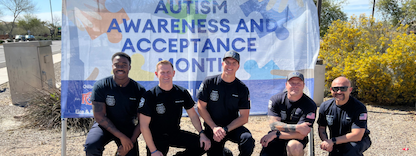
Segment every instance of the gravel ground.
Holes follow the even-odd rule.
[[[0,134],[1,138],[0,145],[0,155],[61,155],[61,133],[60,129],[56,130],[34,129],[23,128],[25,124],[18,117],[25,112],[25,108],[11,105],[10,92],[8,83],[0,84],[0,90],[7,89],[0,93]],[[367,105],[369,119],[368,126],[371,132],[370,136],[374,144],[363,154],[373,156],[373,155],[382,156],[416,156],[416,115],[414,107],[391,107]],[[253,155],[258,155],[261,149],[259,141],[262,136],[266,134],[269,128],[266,116],[250,116],[249,123],[245,125],[252,133],[256,141],[256,146]],[[82,132],[75,132],[68,130],[66,138],[66,155],[84,155],[83,146],[86,138],[86,134]],[[315,155],[326,155],[329,154],[318,147],[321,142],[317,133],[317,127],[315,123],[314,131]],[[181,128],[196,133],[189,119],[190,118],[182,118]],[[115,143],[111,143],[106,146],[105,155],[114,155],[116,148]],[[141,135],[138,139],[139,143],[140,155],[145,156],[145,143]],[[236,155],[238,155],[238,149],[236,145],[229,142],[225,145]],[[56,80],[60,82],[60,63],[55,64]],[[182,149],[172,148],[168,154],[171,155]],[[305,155],[308,155],[308,146],[305,149]]]

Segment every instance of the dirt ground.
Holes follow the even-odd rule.
[[[416,155],[416,116],[414,108],[397,108],[370,106],[368,104],[369,118],[368,126],[371,131],[371,138],[373,143],[369,150],[364,153],[366,155],[384,155],[388,156],[393,155],[413,156]],[[0,134],[1,138],[0,145],[0,155],[61,155],[61,133],[60,129],[56,130],[32,129],[23,128],[24,124],[18,117],[25,112],[25,108],[17,106],[11,105],[10,94],[6,91],[0,94],[0,99],[2,99],[0,103]],[[267,133],[269,129],[266,116],[251,116],[249,122],[246,126],[252,133],[256,141],[256,146],[253,155],[258,155],[261,149],[259,141],[263,135]],[[81,132],[75,132],[68,130],[66,138],[66,154],[71,156],[74,155],[84,155],[83,146],[86,138],[86,134]],[[327,155],[327,153],[319,148],[320,140],[318,139],[317,126],[314,126],[315,139],[314,144],[315,155]],[[196,132],[192,126],[189,118],[182,118],[181,123],[182,129]],[[105,147],[104,155],[114,155],[116,148],[115,143],[112,142]],[[145,155],[145,144],[141,135],[138,140],[140,145],[139,149],[141,155]],[[227,142],[226,146],[233,151],[234,155],[238,155],[238,149],[236,144]],[[169,156],[183,149],[171,148]],[[308,145],[305,149],[305,155],[308,155]]]
[[[8,83],[0,84],[0,134],[1,138],[0,143],[0,156],[31,155],[61,155],[61,130],[30,129],[24,128],[25,123],[20,120],[20,115],[25,113],[25,108],[12,105],[10,97],[10,92]],[[414,107],[387,107],[367,105],[368,113],[368,127],[371,132],[372,146],[364,153],[365,155],[390,156],[400,155],[401,156],[416,156],[416,115]],[[269,130],[267,116],[250,116],[249,121],[245,126],[251,131],[256,142],[255,149],[253,155],[259,155],[261,148],[259,141]],[[86,132],[75,132],[69,129],[66,136],[66,155],[72,156],[75,155],[86,155],[82,148],[86,138]],[[314,153],[318,156],[329,154],[319,148],[321,142],[317,133],[317,125],[315,122],[314,129]],[[190,118],[181,118],[181,129],[192,131],[196,133],[189,119]],[[111,142],[106,147],[103,155],[114,155],[116,148],[115,143]],[[146,151],[145,148],[145,143],[141,135],[138,140],[140,155],[144,156]],[[236,144],[227,142],[226,146],[236,155],[238,155],[238,148]],[[168,155],[171,155],[183,149],[171,148]],[[309,155],[308,144],[305,150],[305,155]],[[60,70],[60,64],[54,68]],[[61,76],[57,74],[57,77]]]

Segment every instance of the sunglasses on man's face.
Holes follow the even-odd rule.
[[[346,86],[342,86],[340,87],[331,87],[332,91],[336,92],[340,91],[339,90],[343,92],[348,91],[346,90],[350,87]]]

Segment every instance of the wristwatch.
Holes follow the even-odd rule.
[[[204,133],[204,130],[201,130],[199,133],[200,136],[202,134],[200,133]]]
[[[334,136],[332,139],[331,139],[335,146],[337,140],[336,139]]]
[[[281,134],[279,130],[276,131],[276,136],[278,137],[276,137],[278,140]]]
[[[226,133],[228,133],[228,129],[225,125],[223,128]]]

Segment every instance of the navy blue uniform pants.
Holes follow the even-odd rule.
[[[334,147],[332,151],[332,152],[329,153],[329,156],[353,156],[351,155],[358,156],[363,156],[363,152],[367,150],[371,145],[371,141],[369,136],[365,136],[361,141],[357,142],[352,142],[336,145]]]
[[[242,126],[239,127],[227,133],[227,134],[224,139],[219,142],[214,141],[213,138],[213,132],[211,128],[205,123],[204,122],[205,129],[205,133],[210,140],[211,140],[211,148],[208,150],[207,155],[210,156],[222,156],[224,148],[225,142],[229,140],[233,142],[238,144],[238,147],[240,152],[239,156],[251,156],[252,153],[255,146],[255,141],[252,136],[250,132],[246,127]]]
[[[85,147],[84,151],[85,151],[87,156],[99,156],[103,155],[104,147],[106,145],[111,141],[115,141],[117,145],[117,147],[121,145],[121,141],[116,137],[112,134],[106,130],[104,128],[100,127],[98,123],[94,123],[87,136],[87,138],[84,147]],[[134,125],[132,125],[125,128],[119,128],[118,130],[120,131],[128,137],[131,137],[135,128]],[[126,156],[138,156],[138,145],[137,141],[132,145],[134,145],[132,149],[130,150]]]
[[[198,135],[187,131],[179,130],[179,131],[168,134],[160,134],[162,135],[153,134],[153,140],[157,150],[163,153],[163,155],[167,155],[167,154],[169,150],[169,146],[174,147],[181,148],[185,148],[185,150],[181,152],[176,153],[176,156],[199,156],[204,154],[205,152],[203,148],[204,147],[200,147],[200,139]],[[150,156],[152,151],[150,151],[148,147],[146,147],[147,151],[147,155]]]
[[[277,155],[282,156],[287,156],[287,152],[286,148],[288,143],[290,140],[275,139],[270,142],[269,143],[267,147],[263,147],[260,153],[260,156],[273,156]],[[308,143],[308,139],[307,136],[304,140],[300,140],[296,139],[298,141],[303,144],[303,148],[305,148],[307,143]]]

